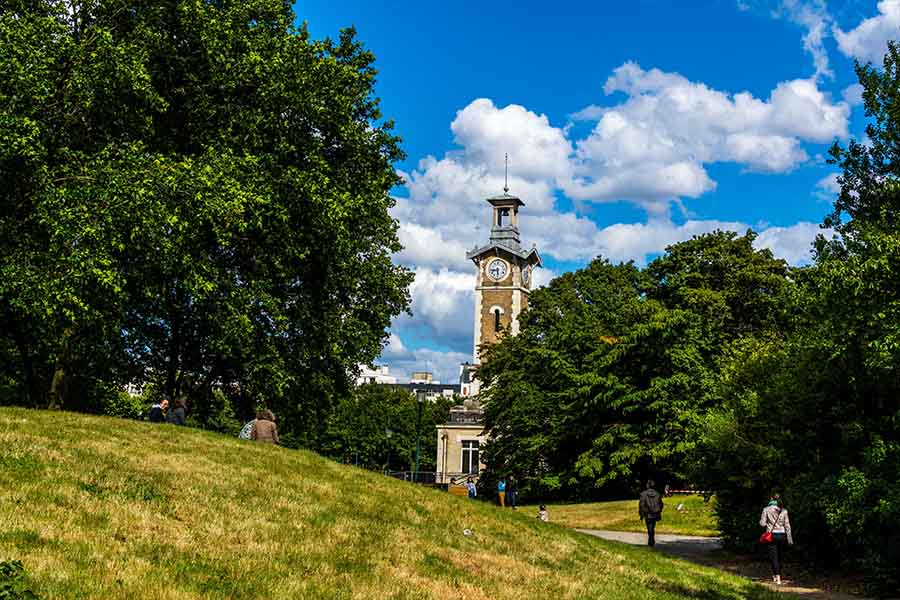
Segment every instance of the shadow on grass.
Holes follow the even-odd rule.
[[[656,591],[679,595],[685,598],[690,598],[700,600],[770,600],[775,597],[774,593],[757,585],[749,586],[739,591],[725,591],[713,588],[693,589],[673,582],[659,581],[652,586]]]

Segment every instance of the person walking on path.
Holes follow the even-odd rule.
[[[506,480],[501,478],[497,485],[498,499],[500,507],[505,507]]]
[[[760,526],[764,527],[767,533],[771,533],[771,539],[768,550],[773,574],[773,581],[777,586],[782,584],[781,576],[784,548],[785,544],[793,545],[793,541],[788,511],[784,506],[779,495],[775,494],[762,512],[760,520]]]
[[[279,440],[276,427],[274,414],[269,410],[263,410],[258,413],[257,418],[252,427],[251,432],[251,440],[266,443],[278,444]]]
[[[507,482],[506,491],[506,502],[512,509],[516,510],[517,500],[517,494],[518,490],[517,486],[517,482],[514,476],[511,476]]]
[[[155,423],[166,423],[166,410],[168,409],[169,403],[167,399],[163,398],[161,401],[152,405],[148,415],[148,421]]]
[[[656,524],[661,518],[663,507],[663,502],[661,496],[655,489],[655,481],[649,480],[645,491],[641,493],[639,503],[639,517],[645,522],[648,534],[648,546],[652,547],[655,546],[655,528]]]
[[[186,425],[186,404],[183,398],[178,398],[174,400],[171,408],[166,415],[166,422],[172,424],[182,426]]]
[[[466,483],[467,495],[469,499],[475,499],[477,496],[477,489],[476,485],[473,480],[469,478]]]

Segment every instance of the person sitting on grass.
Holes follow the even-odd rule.
[[[270,410],[266,409],[259,412],[251,430],[251,440],[266,443],[278,444],[279,440],[274,415]]]
[[[155,423],[162,423],[166,422],[166,414],[169,404],[167,399],[163,398],[161,401],[152,405],[148,415],[148,421]]]
[[[540,504],[539,510],[537,516],[537,518],[543,522],[549,522],[549,514],[544,504]]]
[[[184,426],[186,423],[186,401],[182,398],[175,399],[171,408],[166,415],[166,422],[175,425]]]

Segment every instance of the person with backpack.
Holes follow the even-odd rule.
[[[773,494],[767,506],[763,509],[759,524],[767,530],[760,537],[760,542],[768,544],[768,551],[773,574],[773,581],[777,586],[782,584],[781,576],[784,548],[785,544],[793,545],[789,514],[778,494]]]
[[[656,524],[661,518],[663,507],[663,502],[661,496],[655,489],[655,481],[649,480],[645,491],[641,493],[639,503],[639,517],[645,522],[648,534],[648,546],[655,547],[655,528]]]

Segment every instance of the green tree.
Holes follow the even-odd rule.
[[[375,384],[360,386],[340,399],[328,419],[323,445],[323,453],[338,460],[376,470],[389,469],[397,471],[412,470],[415,458],[416,427],[419,409],[415,395],[403,388]],[[420,471],[434,471],[436,466],[437,446],[436,426],[447,422],[450,407],[455,403],[455,399],[442,397],[426,402],[422,408],[420,435],[421,452]]]
[[[900,589],[900,496],[900,382],[897,367],[900,362],[900,184],[900,120],[900,49],[891,42],[882,66],[856,65],[868,118],[867,143],[835,144],[831,151],[832,163],[840,167],[841,191],[825,223],[840,235],[828,239],[821,235],[816,244],[816,265],[795,275],[799,290],[792,303],[797,320],[782,334],[736,347],[724,363],[720,390],[724,402],[701,423],[694,477],[717,491],[721,528],[731,542],[749,544],[758,532],[752,518],[773,489],[783,493],[806,554],[826,563],[863,567],[872,592],[891,595]]]
[[[532,494],[582,498],[634,489],[642,477],[673,482],[685,479],[684,458],[692,442],[691,431],[704,413],[718,401],[715,392],[717,362],[725,346],[736,338],[776,327],[784,317],[779,298],[790,286],[787,266],[768,251],[753,249],[754,234],[715,232],[676,244],[642,271],[632,264],[613,265],[599,258],[582,270],[562,276],[532,295],[528,311],[523,315],[521,333],[489,349],[478,376],[485,382],[486,427],[492,438],[484,454],[490,472],[524,476]]]
[[[187,394],[201,421],[217,411],[212,389],[233,389],[237,412],[245,417],[258,402],[272,406],[297,442],[315,446],[331,397],[344,391],[354,365],[377,357],[392,317],[407,309],[410,274],[389,260],[399,247],[389,190],[399,181],[392,164],[403,156],[374,95],[374,57],[345,29],[338,40],[313,41],[284,1],[268,0],[229,3],[118,1],[0,1],[0,341],[2,384],[25,404],[97,411],[98,390],[132,381],[153,381],[164,394]]]

